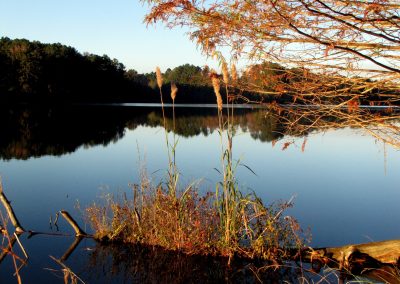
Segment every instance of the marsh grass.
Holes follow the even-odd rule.
[[[220,76],[213,71],[210,75],[216,97],[218,111],[221,154],[221,180],[216,186],[215,191],[200,195],[197,184],[194,183],[182,188],[179,183],[179,173],[175,160],[175,154],[178,143],[174,134],[172,144],[169,140],[162,97],[162,76],[158,67],[156,70],[158,86],[159,85],[165,130],[165,136],[168,153],[168,181],[154,186],[149,180],[145,171],[141,173],[141,181],[132,187],[132,195],[129,199],[126,195],[106,195],[100,204],[94,204],[86,209],[86,217],[94,230],[96,239],[104,241],[118,242],[156,246],[169,250],[179,251],[188,254],[227,256],[229,264],[234,257],[267,259],[277,261],[286,257],[286,248],[301,247],[304,241],[299,237],[300,229],[294,219],[284,217],[283,212],[292,205],[291,201],[267,205],[253,193],[243,193],[236,178],[236,171],[241,162],[233,159],[232,150],[233,138],[235,132],[233,110],[229,108],[229,76],[226,63],[223,68],[223,81],[225,85],[227,115],[223,114],[223,102],[220,90]],[[171,85],[171,94],[174,102],[177,90],[176,86]]]
[[[160,246],[172,250],[179,250],[189,254],[212,254],[217,240],[217,226],[218,219],[213,208],[210,195],[200,197],[194,188],[188,187],[184,192],[180,192],[174,197],[161,187],[142,187],[134,186],[132,199],[117,200],[108,195],[105,206],[93,206],[87,209],[86,213],[96,233],[96,238],[103,240],[120,241],[155,246]]]
[[[168,178],[167,185],[169,194],[174,198],[176,197],[177,184],[179,179],[179,173],[177,169],[176,162],[176,149],[178,141],[176,140],[175,131],[175,100],[178,90],[177,86],[173,82],[171,85],[171,96],[173,103],[173,141],[174,142],[170,143],[168,132],[168,128],[167,121],[165,113],[163,95],[162,89],[163,83],[163,79],[161,71],[159,67],[156,67],[156,74],[157,84],[159,89],[163,120],[165,139],[165,143],[167,148],[168,162],[168,172],[167,170]]]

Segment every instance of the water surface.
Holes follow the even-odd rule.
[[[4,190],[23,226],[29,230],[49,232],[57,232],[57,228],[50,225],[49,221],[61,209],[67,210],[90,232],[78,208],[85,208],[103,194],[129,192],[130,184],[139,182],[139,164],[143,164],[154,183],[163,182],[167,166],[167,156],[161,111],[157,105],[147,106],[77,106],[44,108],[18,107],[1,110],[0,169]],[[255,191],[267,204],[279,200],[287,200],[295,195],[295,206],[285,213],[298,219],[303,228],[310,228],[312,235],[312,246],[331,246],[400,238],[400,228],[396,222],[400,217],[398,206],[400,199],[399,181],[400,159],[399,151],[369,136],[362,129],[347,128],[288,135],[287,129],[263,109],[235,109],[235,125],[236,133],[233,143],[234,158],[247,166],[238,166],[237,177],[243,191]],[[181,174],[181,186],[197,180],[201,191],[213,191],[221,177],[215,168],[219,168],[221,151],[216,108],[181,108],[176,109],[177,164]],[[60,269],[48,256],[61,257],[73,241],[73,237],[52,237],[39,235],[28,239],[23,235],[22,241],[30,257],[28,265],[20,270],[24,283],[52,283],[56,276],[46,268]],[[94,242],[84,239],[66,262],[78,274],[89,283],[122,283],[117,272],[110,279],[105,277],[100,267],[94,265],[93,252]],[[0,277],[15,283],[11,256],[0,263]],[[172,129],[171,108],[167,108],[167,124],[170,140],[173,135]],[[66,222],[61,219],[58,223],[60,232],[73,233]],[[283,150],[288,141],[290,146]]]

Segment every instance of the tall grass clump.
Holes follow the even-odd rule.
[[[226,64],[223,60],[222,65],[222,77],[224,85],[226,101],[225,116],[224,111],[222,97],[220,91],[220,80],[218,75],[213,71],[211,78],[216,98],[218,111],[220,144],[221,148],[221,171],[222,180],[216,185],[215,196],[215,206],[218,211],[220,239],[219,249],[230,258],[236,254],[244,254],[251,257],[258,257],[270,259],[278,256],[278,250],[284,248],[292,247],[302,243],[297,236],[299,228],[293,219],[283,219],[282,214],[287,208],[292,206],[291,202],[282,203],[278,205],[265,206],[260,198],[257,197],[255,193],[244,193],[240,188],[236,176],[237,167],[242,164],[240,160],[234,160],[233,155],[233,140],[235,133],[233,112],[234,108],[233,104],[228,104],[232,97],[229,90],[229,85],[231,78]],[[232,64],[232,81],[236,82],[237,78],[236,67]],[[250,168],[244,165],[247,168],[254,173]]]
[[[165,137],[165,141],[167,149],[168,159],[168,180],[167,185],[169,194],[173,197],[176,197],[176,192],[179,175],[176,165],[176,150],[177,142],[175,134],[175,100],[178,90],[178,89],[175,83],[171,83],[171,96],[173,103],[173,140],[172,145],[169,140],[167,122],[165,114],[163,95],[162,89],[163,83],[163,77],[160,68],[156,66],[156,79],[160,94],[160,99],[162,111],[163,120]]]
[[[299,236],[300,229],[294,219],[284,216],[285,209],[292,206],[291,201],[267,206],[253,193],[247,193],[242,191],[236,178],[236,171],[241,162],[233,159],[233,140],[235,132],[233,106],[228,103],[234,96],[230,94],[230,83],[237,79],[236,68],[231,66],[231,77],[225,62],[222,66],[222,76],[226,98],[226,114],[224,109],[221,91],[221,76],[214,71],[210,73],[211,82],[213,86],[217,105],[221,154],[221,179],[215,187],[215,191],[200,196],[196,182],[183,188],[179,184],[179,174],[175,160],[175,153],[178,142],[175,136],[174,127],[173,144],[169,142],[162,96],[162,75],[158,67],[156,71],[162,107],[168,156],[168,182],[155,185],[151,183],[144,169],[141,175],[141,181],[132,187],[132,197],[106,195],[101,204],[94,204],[86,209],[86,216],[93,229],[98,240],[157,246],[190,254],[214,255],[225,256],[230,260],[235,256],[276,260],[286,257],[286,249],[302,245],[302,240]],[[175,100],[178,89],[172,82],[171,87],[171,96],[173,103],[173,122],[175,126]]]

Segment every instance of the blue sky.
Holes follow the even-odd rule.
[[[142,23],[148,7],[137,0],[120,0],[116,1],[104,0],[70,0],[66,1],[54,0],[0,0],[0,37],[5,36],[12,38],[24,38],[49,43],[59,42],[74,47],[81,52],[88,52],[101,55],[105,54],[122,62],[128,69],[132,68],[140,72],[151,72],[158,66],[164,71],[168,66],[172,68],[185,63],[189,63],[201,66],[207,64],[214,66],[213,61],[207,60],[189,39],[184,29],[178,28],[170,30],[161,25],[147,27]]]

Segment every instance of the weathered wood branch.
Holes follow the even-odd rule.
[[[345,265],[350,261],[353,256],[364,254],[362,255],[367,255],[382,263],[393,264],[397,264],[400,259],[400,240],[387,240],[389,241],[373,242],[355,245],[348,245],[340,247],[326,248],[316,249],[312,251],[310,255],[311,259],[319,258],[328,261],[334,261],[340,264],[341,263]]]
[[[316,272],[324,265],[334,268],[338,268],[341,273],[356,275],[388,283],[400,283],[400,240],[387,240],[389,241],[373,242],[355,245],[348,245],[340,247],[325,248],[311,249],[307,249],[301,253],[301,261],[313,263],[313,267]]]
[[[17,233],[22,233],[26,231],[24,229],[17,218],[9,201],[6,197],[3,191],[2,185],[0,182],[0,200],[6,210],[11,222],[15,228],[15,229]]]
[[[74,230],[77,237],[80,236],[87,236],[87,234],[81,229],[77,223],[71,216],[67,211],[63,210],[59,212],[61,213],[61,214],[65,219],[71,226]]]

